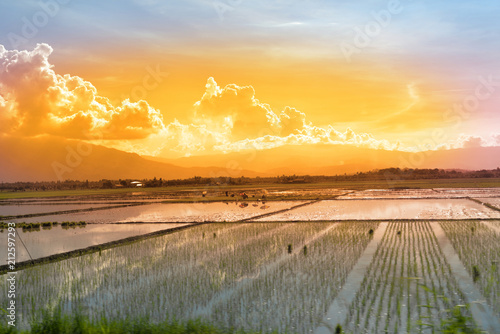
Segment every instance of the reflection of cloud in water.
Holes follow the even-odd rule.
[[[477,203],[464,199],[427,199],[413,200],[407,199],[385,200],[382,199],[378,200],[327,200],[268,217],[257,219],[261,221],[311,220],[364,219],[449,219],[474,218],[500,218],[500,212],[496,212]]]
[[[63,229],[59,226],[53,227],[49,230],[42,229],[39,231],[27,233],[18,231],[28,250],[33,258],[39,258],[84,248],[122,239],[133,236],[141,235],[186,225],[187,224],[96,224],[92,225],[88,225],[84,228],[76,227],[78,228]],[[29,257],[24,247],[18,247],[17,258],[17,262],[29,260]],[[6,248],[7,238],[0,238],[0,247]],[[6,263],[6,254],[2,253],[0,257],[0,261]]]
[[[384,189],[370,189],[358,191],[344,196],[341,196],[337,199],[362,199],[403,198],[419,199],[426,198],[461,198],[469,196],[490,197],[500,197],[500,188],[435,188],[433,189],[402,189],[398,190]]]
[[[138,222],[185,221],[201,222],[204,221],[236,221],[258,215],[262,213],[262,207],[250,205],[243,206],[239,205],[230,205],[220,202],[214,203],[193,203],[171,204],[159,204],[137,207],[134,208],[137,215],[125,217],[119,221]],[[263,209],[280,210],[285,209],[304,202],[272,202]]]
[[[226,204],[223,202],[216,202],[212,203],[157,203],[135,206],[125,207],[88,212],[68,214],[52,215],[30,218],[24,218],[18,222],[36,222],[55,221],[59,222],[66,221],[85,221],[89,223],[133,222],[202,222],[207,221],[226,222],[236,221],[253,217],[263,213],[260,207],[249,206],[242,208],[238,207],[239,202]],[[299,204],[306,203],[303,201],[281,201],[277,202],[267,202],[266,212],[276,211],[288,208]]]
[[[99,208],[109,206],[113,206],[109,204],[80,204],[76,203],[66,204],[62,204],[58,203],[54,204],[50,203],[40,204],[33,204],[25,203],[21,205],[19,201],[18,204],[8,205],[0,205],[0,215],[5,216],[16,216],[32,214],[42,213],[61,212],[59,211],[79,210],[93,208]]]

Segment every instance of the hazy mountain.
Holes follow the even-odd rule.
[[[12,138],[2,137],[0,141],[0,182],[27,181],[48,181],[62,179],[94,180],[105,179],[120,179],[134,178],[139,179],[156,177],[165,179],[186,178],[197,176],[211,177],[228,175],[226,168],[212,167],[197,167],[189,168],[176,166],[171,164],[152,161],[145,159],[138,155],[100,146],[85,144],[79,141],[50,137],[30,139],[22,138]],[[231,176],[237,177],[243,175],[251,177],[262,175],[251,171],[239,170],[231,173]]]
[[[237,153],[200,156],[170,160],[158,158],[145,157],[101,146],[85,144],[81,142],[53,137],[36,138],[32,139],[4,137],[0,139],[0,157],[0,182],[25,181],[39,181],[65,179],[94,180],[105,179],[134,178],[139,179],[156,177],[165,179],[186,178],[197,176],[210,177],[227,176],[238,177],[243,175],[248,177],[290,174],[330,175],[392,167],[458,169],[474,170],[500,168],[500,147],[458,149],[445,151],[433,151],[418,153],[410,153],[359,148],[350,146],[316,145],[287,146],[261,151],[249,151]]]
[[[161,158],[157,160],[184,167],[209,165],[222,167],[233,164],[237,164],[239,168],[275,175],[280,174],[296,174],[327,175],[343,173],[352,173],[390,167],[457,169],[475,170],[482,169],[491,169],[500,167],[500,147],[483,147],[413,153],[360,148],[344,145],[330,145],[318,144],[316,145],[285,146],[262,151],[251,151],[222,155],[199,156],[169,160]]]

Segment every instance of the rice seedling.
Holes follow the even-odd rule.
[[[343,326],[347,332],[365,332],[374,333],[391,332],[420,332],[424,328],[417,322],[421,317],[431,317],[431,311],[421,305],[435,305],[438,310],[444,310],[450,307],[449,303],[461,304],[463,298],[449,267],[436,241],[428,222],[413,222],[411,223],[391,223],[388,227],[365,277]],[[419,284],[424,284],[429,286],[440,295],[448,296],[446,300],[437,299],[428,292],[418,288]],[[438,319],[431,319],[434,325],[438,325]]]
[[[318,222],[314,223],[224,223],[200,225],[171,234],[142,241],[20,271],[18,278],[19,289],[16,304],[22,328],[29,328],[30,324],[41,319],[45,311],[60,310],[62,316],[79,313],[90,324],[97,324],[103,319],[109,322],[125,322],[129,319],[146,319],[152,326],[175,321],[186,322],[195,318],[222,328],[268,332],[309,333],[317,327],[342,288],[348,284],[347,277],[375,235],[379,222]],[[348,307],[347,318],[334,329],[343,332],[421,332],[455,328],[459,320],[469,326],[473,320],[467,308],[454,309],[465,302],[429,222],[389,223],[353,303]],[[477,222],[446,222],[441,224],[471,276],[478,273],[475,283],[499,313],[499,237],[484,224]],[[60,224],[64,229],[86,225],[82,222],[65,221]],[[5,280],[0,276],[0,290],[6,288]],[[436,309],[443,317],[435,317]],[[27,229],[33,224],[24,224]]]
[[[500,316],[500,274],[497,268],[497,262],[500,258],[500,235],[496,233],[488,226],[481,222],[450,222],[441,222],[441,226],[450,240],[462,263],[468,271],[474,282],[496,314]],[[471,229],[474,229],[475,233],[470,233]]]
[[[153,323],[176,319],[184,321],[194,318],[200,318],[224,327],[245,328],[252,324],[258,315],[269,315],[262,318],[262,331],[269,332],[273,330],[296,332],[313,329],[316,323],[320,319],[369,239],[365,231],[376,226],[376,222],[350,229],[349,224],[317,223],[312,224],[252,223],[248,224],[225,224],[203,225],[169,235],[20,271],[19,279],[18,312],[25,327],[42,316],[42,310],[60,309],[63,314],[71,314],[80,311],[93,322],[102,316],[110,321],[148,316]],[[289,255],[286,248],[289,243],[297,245]],[[216,234],[217,238],[202,238],[204,234]],[[307,257],[303,256],[303,249],[307,244]]]

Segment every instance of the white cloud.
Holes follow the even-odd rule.
[[[2,97],[0,108],[2,124],[1,132],[30,136],[42,134],[51,134],[74,138],[88,138],[94,136],[98,133],[100,137],[108,139],[129,139],[144,138],[163,129],[163,118],[159,110],[153,108],[144,101],[132,103],[127,100],[116,106],[111,104],[108,99],[99,95],[96,88],[89,82],[77,76],[61,75],[55,73],[49,61],[49,57],[53,50],[48,44],[39,44],[31,51],[7,50],[0,44],[0,93]]]
[[[46,134],[90,140],[96,143],[141,154],[173,157],[222,152],[230,152],[251,149],[265,149],[294,144],[316,144],[349,145],[377,149],[409,151],[423,149],[407,147],[398,141],[396,143],[376,138],[370,133],[357,133],[348,127],[344,132],[335,129],[333,125],[318,127],[308,120],[306,113],[289,106],[278,112],[274,111],[271,105],[258,101],[254,87],[229,84],[223,87],[219,86],[213,77],[208,78],[205,91],[199,101],[194,104],[191,119],[186,125],[176,120],[169,124],[164,124],[162,113],[144,101],[132,102],[126,100],[113,105],[108,98],[101,96],[92,84],[77,76],[56,74],[48,59],[53,49],[48,44],[38,44],[33,51],[8,51],[0,44],[0,132],[20,136],[31,136]],[[494,134],[488,137],[462,135],[457,139],[436,145],[435,149],[443,149],[500,145],[500,134]],[[415,84],[409,84],[407,89],[413,104],[419,102],[419,95]]]

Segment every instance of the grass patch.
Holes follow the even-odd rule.
[[[4,321],[0,322],[0,334],[102,334],[256,334],[261,332],[251,331],[246,331],[220,328],[207,322],[196,320],[186,322],[168,321],[157,323],[153,323],[146,319],[126,320],[110,321],[104,318],[94,322],[85,317],[78,314],[67,316],[56,312],[52,314],[46,314],[42,319],[31,324],[31,330],[20,330],[14,327],[6,325]]]
[[[124,195],[130,193],[145,195],[154,194],[166,195],[174,193],[193,191],[199,191],[200,193],[198,201],[204,201],[202,195],[202,191],[221,191],[240,191],[265,189],[269,191],[274,190],[298,190],[345,189],[355,190],[376,189],[416,189],[445,188],[483,188],[500,187],[500,179],[496,178],[465,178],[463,179],[434,179],[412,180],[385,180],[363,181],[338,181],[298,184],[283,184],[277,183],[261,184],[231,185],[211,186],[207,185],[142,188],[97,189],[64,190],[56,191],[37,191],[15,192],[0,192],[0,199],[42,198],[51,197],[83,196],[102,195]],[[213,201],[209,195],[205,198],[209,201]],[[287,196],[283,196],[278,199],[289,199]]]

